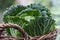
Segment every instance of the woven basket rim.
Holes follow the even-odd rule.
[[[42,39],[51,38],[57,35],[57,29],[54,30],[54,31],[44,35],[40,36],[31,37],[31,39]]]

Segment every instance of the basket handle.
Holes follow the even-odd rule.
[[[13,28],[19,30],[19,32],[21,32],[25,40],[28,40],[29,37],[27,33],[19,26],[15,24],[0,24],[0,35],[1,35],[4,29],[9,28]]]

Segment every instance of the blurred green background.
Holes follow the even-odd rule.
[[[60,29],[60,0],[0,0],[0,23],[3,23],[2,19],[3,11],[4,11],[9,7],[12,5],[18,4],[23,5],[25,6],[30,4],[33,3],[42,3],[44,5],[51,11],[53,18],[54,19],[56,20],[56,28]],[[60,34],[58,32],[58,35],[57,40],[60,40]],[[60,33],[60,30],[59,31]]]

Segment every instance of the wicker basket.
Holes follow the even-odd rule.
[[[0,24],[0,40],[55,40],[56,39],[57,31],[55,29],[55,31],[45,35],[41,36],[32,37],[27,34],[22,28],[15,24]],[[7,28],[13,28],[19,30],[19,32],[21,32],[24,38],[17,38],[8,36],[4,36],[3,33],[4,29],[6,29]]]
[[[57,35],[57,28],[55,31],[45,35],[41,36],[32,37],[31,39],[34,40],[34,39],[37,40],[35,39],[40,40],[55,40]]]

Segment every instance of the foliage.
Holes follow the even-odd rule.
[[[51,32],[55,29],[55,21],[51,18],[43,16],[42,17],[38,17],[33,20],[31,20],[29,24],[26,26],[24,28],[27,33],[32,36],[38,36],[41,35],[39,36],[47,34]],[[27,30],[27,28],[28,28],[28,29]]]
[[[36,9],[37,10],[40,12],[41,12],[42,15],[49,16],[51,17],[51,11],[50,13],[49,9],[46,8],[43,4],[39,3],[35,3],[35,4],[28,5],[28,8]]]
[[[25,7],[26,6],[19,5],[15,5],[11,6],[8,10],[5,11],[3,17],[4,15],[3,20],[5,23],[14,23],[20,25],[30,36],[34,36],[43,35],[51,32],[54,31],[55,27],[55,22],[52,18],[51,13],[46,7],[41,4],[37,3],[39,4],[36,3],[34,4],[32,4]],[[15,35],[13,36],[19,37],[22,35],[18,33],[18,31],[11,29],[7,29],[8,34],[12,36]],[[9,20],[9,21],[8,22],[8,20]],[[33,32],[34,32],[34,33],[33,34]],[[17,35],[18,34],[20,35]]]
[[[14,24],[18,24],[19,25],[20,24],[20,25],[23,24],[22,19],[16,16],[21,11],[24,10],[26,7],[24,7],[20,5],[12,5],[10,8],[7,9],[6,11],[4,11],[4,13],[3,13],[3,21],[4,21],[4,23],[14,23]],[[8,35],[14,36],[15,38],[16,36],[19,37],[20,35],[17,35],[20,34],[15,29],[10,29],[9,28],[6,30],[8,32]],[[21,19],[20,21],[19,19]],[[9,21],[8,21],[9,20]],[[24,20],[25,21],[25,20]],[[19,22],[20,22],[20,23]],[[22,23],[21,23],[22,22]],[[21,23],[21,24],[20,23]]]

